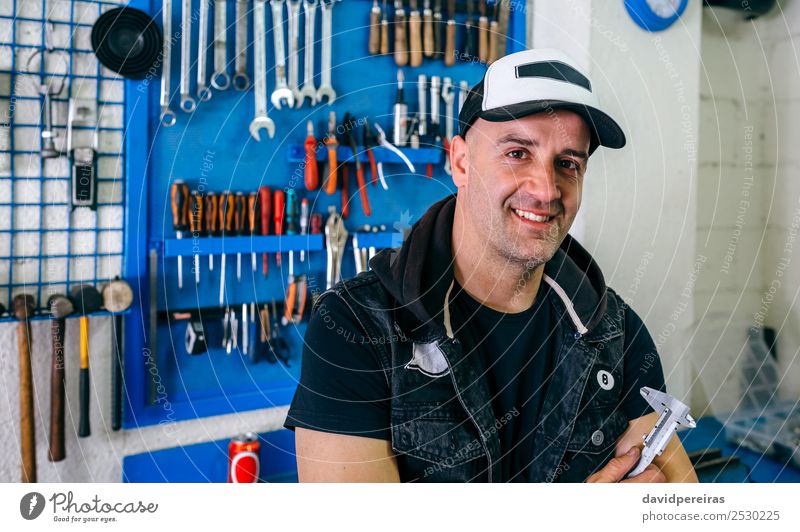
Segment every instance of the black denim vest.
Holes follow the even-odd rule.
[[[334,293],[342,298],[352,311],[364,330],[360,332],[371,346],[380,362],[391,391],[391,420],[392,448],[396,451],[401,481],[446,482],[498,482],[500,449],[497,429],[509,413],[497,413],[493,411],[482,364],[477,353],[465,353],[456,337],[452,338],[439,326],[421,324],[404,308],[397,305],[371,271],[339,284],[319,297],[315,306]],[[537,482],[581,482],[614,457],[615,440],[626,430],[628,422],[620,407],[623,374],[624,302],[609,288],[605,314],[591,330],[582,335],[568,318],[560,319],[553,337],[557,343],[552,375],[543,400],[540,422],[534,436],[534,454],[531,458],[531,480]],[[420,346],[446,359],[445,371],[434,375],[408,367]],[[566,307],[557,295],[549,298],[556,316],[566,316]]]

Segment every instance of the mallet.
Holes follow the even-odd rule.
[[[77,313],[81,315],[79,323],[80,327],[80,398],[79,437],[86,437],[90,436],[89,401],[90,389],[89,384],[90,380],[89,365],[89,321],[88,314],[98,311],[102,304],[102,297],[94,286],[84,284],[74,287],[70,292],[70,298],[75,308]]]
[[[114,352],[112,358],[112,373],[111,377],[112,387],[111,398],[112,430],[116,431],[121,428],[122,420],[123,358],[123,320],[122,313],[131,306],[133,299],[133,293],[129,284],[125,281],[118,278],[104,286],[102,291],[103,305],[106,310],[114,314],[113,319]]]
[[[72,302],[65,296],[60,294],[53,294],[48,300],[48,305],[52,318],[51,322],[52,352],[51,375],[51,407],[50,424],[49,461],[57,462],[65,459],[65,362],[64,351],[65,317],[73,313],[74,309]]]

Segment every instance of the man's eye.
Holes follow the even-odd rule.
[[[571,170],[579,170],[579,165],[575,161],[569,160],[563,160],[559,161],[560,166],[563,168]]]
[[[524,150],[513,150],[507,153],[507,155],[515,159],[520,159],[524,158],[526,154]]]

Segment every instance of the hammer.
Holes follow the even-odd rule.
[[[80,388],[79,401],[80,405],[79,430],[78,437],[88,437],[90,433],[89,406],[89,395],[90,391],[89,384],[89,319],[87,315],[97,311],[101,308],[102,302],[101,296],[94,286],[84,284],[74,287],[70,292],[70,298],[75,308],[77,313],[81,315],[79,322],[80,328],[80,367],[79,382]]]
[[[122,334],[123,320],[122,313],[131,306],[133,298],[132,289],[126,281],[117,278],[104,286],[102,291],[103,303],[104,308],[113,314],[113,333],[115,349],[112,358],[112,373],[111,378],[112,386],[111,401],[112,423],[112,430],[116,431],[121,428],[122,410],[123,368],[123,339]]]
[[[65,317],[74,312],[73,304],[65,295],[55,294],[48,299],[48,305],[52,318],[51,322],[52,352],[51,375],[51,403],[49,461],[57,462],[65,459],[65,434],[64,430],[65,408],[65,364],[64,351]]]
[[[29,319],[35,309],[35,299],[31,294],[17,294],[13,299],[14,314],[19,322],[17,326],[17,335],[19,355],[20,377],[20,426],[22,471],[21,482],[36,482],[35,430],[34,423],[32,368],[31,359],[31,349],[32,337]]]

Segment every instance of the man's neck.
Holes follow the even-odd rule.
[[[526,268],[524,264],[494,256],[490,250],[485,249],[486,243],[474,238],[470,231],[466,231],[461,216],[456,212],[452,234],[452,243],[455,279],[470,296],[484,305],[497,311],[507,313],[518,313],[527,310],[533,304],[542,279],[544,263],[533,269]]]

